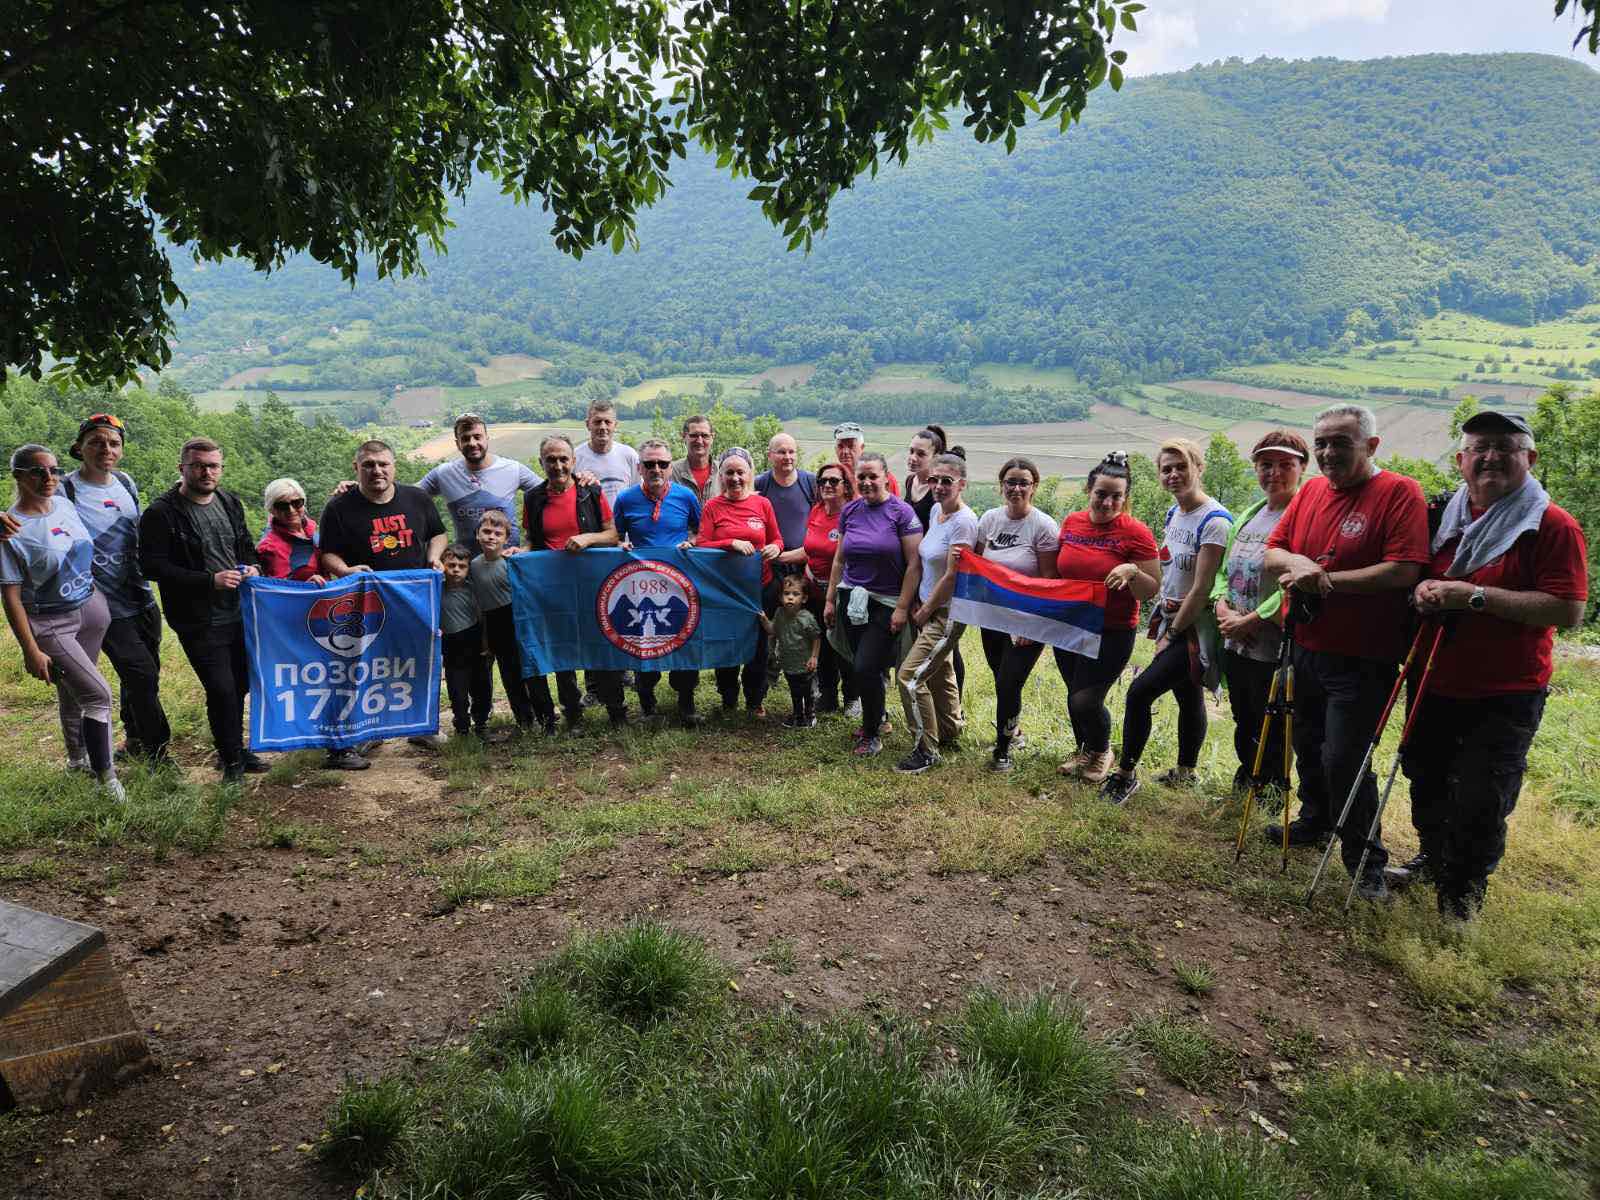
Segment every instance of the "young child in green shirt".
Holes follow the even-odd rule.
[[[806,592],[803,578],[797,574],[783,577],[780,586],[780,605],[772,619],[762,618],[769,635],[771,667],[782,670],[791,691],[793,713],[782,722],[786,728],[808,728],[816,725],[813,680],[821,645],[821,631],[816,619],[805,607]]]

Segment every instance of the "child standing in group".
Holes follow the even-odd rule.
[[[519,728],[530,731],[535,723],[534,710],[525,682],[514,625],[510,586],[505,553],[510,535],[510,520],[502,511],[490,509],[484,512],[478,525],[477,538],[481,554],[471,565],[469,575],[482,617],[486,645],[499,667],[501,682]],[[546,723],[547,732],[554,732],[553,715]]]
[[[458,543],[446,547],[441,556],[444,578],[441,614],[442,648],[446,687],[452,711],[454,731],[458,737],[476,733],[480,738],[484,736],[492,707],[492,678],[478,602],[469,578],[471,551],[466,545]]]
[[[772,666],[782,670],[791,691],[793,714],[782,723],[788,728],[808,728],[816,725],[813,683],[821,647],[821,629],[814,615],[806,609],[806,588],[803,576],[790,575],[782,578],[780,586],[780,604],[772,618],[761,617],[770,637]]]

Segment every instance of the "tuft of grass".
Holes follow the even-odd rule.
[[[281,824],[268,820],[260,823],[256,844],[261,847],[279,849],[297,849],[326,858],[338,852],[339,847],[336,834],[321,825],[291,823]]]
[[[417,1115],[413,1089],[404,1078],[393,1076],[370,1082],[348,1081],[336,1100],[324,1135],[317,1147],[317,1155],[332,1167],[353,1175],[364,1175],[384,1165],[411,1128]]]
[[[1297,1106],[1299,1117],[1331,1132],[1351,1137],[1371,1136],[1388,1145],[1421,1148],[1462,1130],[1475,1114],[1480,1103],[1470,1082],[1455,1076],[1434,1074],[1407,1075],[1357,1067],[1319,1076],[1308,1083]]]
[[[1237,1052],[1199,1025],[1183,1021],[1165,1012],[1139,1017],[1131,1026],[1133,1041],[1150,1054],[1162,1073],[1192,1092],[1210,1091],[1220,1086],[1237,1071]]]
[[[1214,973],[1207,964],[1199,962],[1191,963],[1175,957],[1171,962],[1173,974],[1180,987],[1188,994],[1198,997],[1202,997],[1214,991],[1216,981]]]
[[[1250,1136],[1200,1131],[1181,1124],[1138,1130],[1116,1156],[1114,1165],[1115,1193],[1133,1200],[1291,1200],[1307,1194],[1304,1179],[1280,1149]]]
[[[55,877],[59,872],[60,864],[55,858],[43,857],[25,861],[10,863],[0,863],[0,882],[39,882]]]
[[[319,768],[325,756],[322,751],[312,750],[284,752],[274,756],[268,771],[262,780],[266,785],[289,786],[301,780]]]
[[[562,864],[568,856],[579,849],[578,842],[552,841],[540,844],[517,844],[486,854],[476,855],[454,865],[431,869],[438,878],[441,892],[446,901],[457,905],[483,899],[533,897],[547,894],[559,879]]]
[[[769,940],[768,944],[758,957],[758,961],[764,964],[777,973],[785,976],[794,974],[797,968],[796,944],[793,938],[775,936]]]
[[[984,1065],[1002,1079],[1009,1081],[1027,1101],[1050,1110],[1063,1123],[1106,1102],[1117,1082],[1119,1062],[1111,1049],[1089,1036],[1081,1007],[1041,991],[1026,1001],[1009,1001],[994,993],[981,991],[969,1000],[954,1034],[964,1057]]]
[[[481,1028],[478,1039],[482,1046],[509,1057],[519,1056],[531,1060],[570,1045],[583,1034],[585,1015],[579,1001],[567,987],[551,979],[535,979],[515,994],[493,1019]]]
[[[577,992],[598,1009],[637,1028],[700,1007],[719,1003],[729,974],[712,956],[701,941],[653,922],[634,922],[617,931],[579,936],[550,967],[554,977],[568,979]]]
[[[29,848],[61,841],[86,846],[143,845],[159,856],[177,847],[199,852],[214,847],[222,835],[228,812],[238,796],[237,789],[193,786],[170,771],[136,767],[121,774],[129,799],[120,804],[101,793],[88,778],[39,768],[35,765],[0,763],[0,850]]]

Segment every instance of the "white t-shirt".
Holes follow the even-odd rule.
[[[1158,556],[1162,565],[1161,600],[1169,602],[1181,602],[1193,586],[1198,549],[1211,544],[1225,549],[1231,526],[1231,515],[1224,506],[1212,500],[1185,514],[1177,505],[1170,509]]]
[[[1263,597],[1263,570],[1267,539],[1287,509],[1273,511],[1264,505],[1237,533],[1225,564],[1228,605],[1240,613],[1252,613],[1258,608]],[[1251,631],[1248,641],[1225,640],[1225,648],[1250,659],[1275,663],[1280,649],[1281,629],[1268,623]]]
[[[936,506],[930,515],[929,526],[919,545],[922,571],[918,594],[919,603],[926,603],[948,568],[948,551],[954,545],[973,546],[977,537],[978,520],[970,507],[963,504],[956,512],[947,516]]]
[[[1044,555],[1054,560],[1058,550],[1058,529],[1056,520],[1035,506],[1020,520],[1011,519],[1003,506],[985,512],[978,524],[978,532],[985,545],[983,557],[1024,575],[1039,576],[1039,556]]]
[[[595,451],[587,440],[574,449],[574,473],[592,472],[598,477],[602,492],[609,505],[623,489],[640,481],[639,456],[633,448],[620,442],[613,442],[611,449],[604,454]]]

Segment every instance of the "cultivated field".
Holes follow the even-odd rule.
[[[487,386],[537,378],[553,365],[548,359],[519,354],[492,355],[485,365],[474,364],[472,369],[479,385]]]

